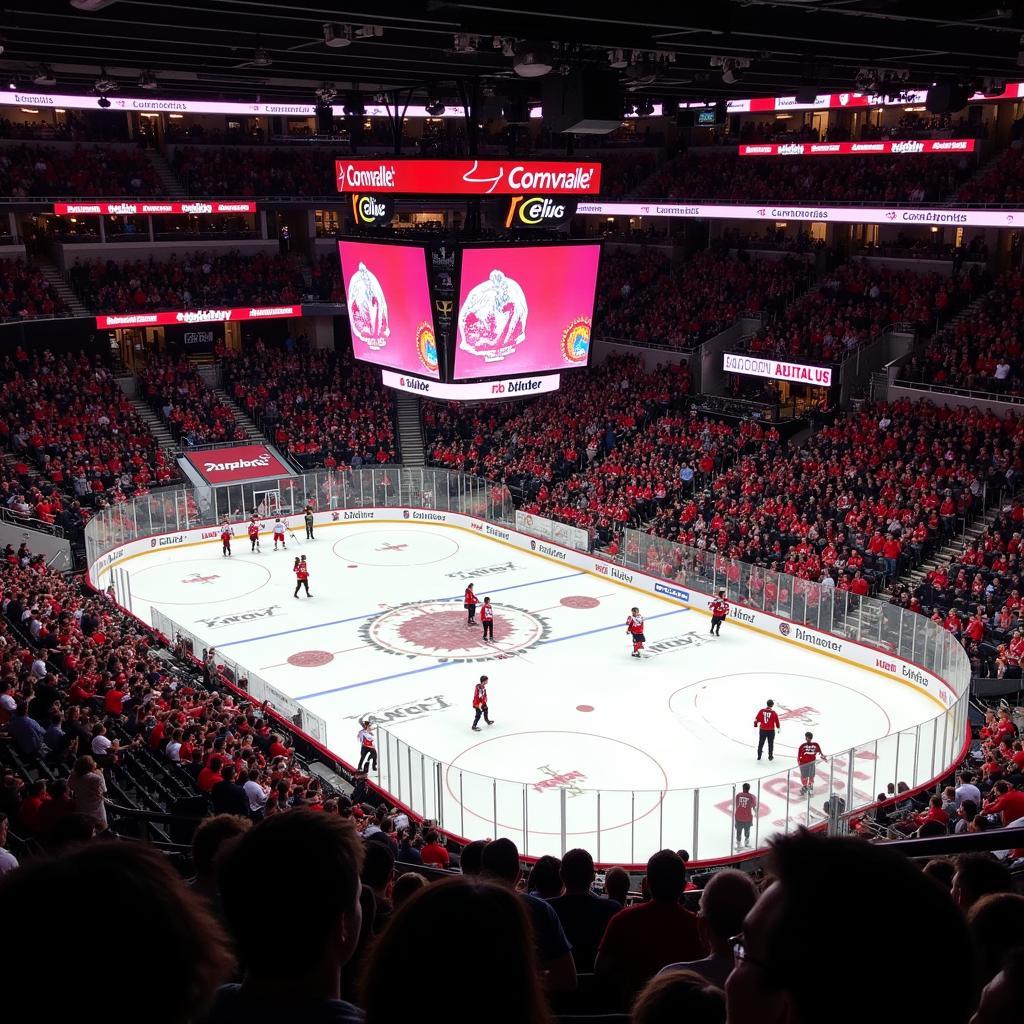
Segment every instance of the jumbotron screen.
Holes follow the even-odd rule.
[[[424,247],[420,246],[344,240],[338,242],[341,271],[345,290],[354,357],[359,360],[423,377],[439,380],[439,361]]]
[[[553,244],[467,248],[462,250],[453,380],[467,380],[569,369],[587,366],[601,246],[597,244]]]

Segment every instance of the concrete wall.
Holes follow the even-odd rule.
[[[59,571],[68,571],[73,567],[70,542],[65,539],[58,538],[51,534],[0,519],[0,548],[11,543],[16,551],[22,542],[26,542],[32,554],[42,554],[50,566]]]
[[[275,253],[279,250],[277,239],[254,239],[248,240],[204,240],[153,242],[143,241],[124,243],[67,243],[54,246],[55,257],[62,270],[69,270],[78,258],[83,261],[96,259],[109,260],[147,260],[151,258],[159,262],[199,252],[223,253],[237,250],[251,255],[260,252]]]
[[[611,355],[631,355],[640,357],[644,367],[648,372],[654,370],[658,365],[677,364],[688,364],[693,372],[697,353],[693,352],[659,349],[604,340],[595,340],[593,344],[592,365],[599,365]]]

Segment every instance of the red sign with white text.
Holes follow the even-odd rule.
[[[238,446],[209,449],[197,452],[183,452],[186,459],[208,483],[216,485],[242,481],[289,476],[295,475],[264,445],[242,445]]]
[[[187,325],[286,318],[302,317],[302,308],[299,304],[287,306],[227,308],[213,308],[198,310],[145,312],[107,315],[96,316],[96,327],[106,329],[146,326]]]
[[[179,201],[109,201],[66,203],[54,203],[53,213],[57,215],[183,215],[257,213],[257,204],[252,201],[219,201],[215,200]]]
[[[600,194],[601,163],[591,161],[570,162],[533,161],[518,163],[512,160],[406,160],[381,158],[374,160],[336,160],[336,176],[338,192],[367,192],[389,194],[480,195],[507,195],[534,192],[547,195]]]
[[[898,155],[964,153],[975,152],[975,139],[963,139],[939,139],[890,141],[826,142],[821,143],[807,142],[756,144],[740,144],[739,155],[744,156],[871,155]]]

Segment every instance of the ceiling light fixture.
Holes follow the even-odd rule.
[[[341,25],[333,23],[325,23],[323,26],[323,37],[325,45],[332,48],[342,48],[351,45],[353,33],[351,25]]]
[[[445,111],[445,104],[437,97],[431,97],[428,101],[424,108],[427,114],[432,117],[439,117],[443,115]]]
[[[515,48],[513,62],[513,69],[518,76],[525,78],[537,78],[549,74],[553,68],[552,58],[549,46],[545,43],[534,43],[524,42]]]

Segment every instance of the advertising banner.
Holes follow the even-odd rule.
[[[513,398],[546,393],[558,390],[560,383],[560,374],[491,380],[480,383],[459,383],[447,384],[399,374],[385,369],[382,373],[382,383],[387,387],[441,400],[466,401]]]
[[[500,374],[527,374],[586,366],[589,359],[592,321],[600,245],[506,246],[464,249],[462,255],[453,380],[477,379]]]
[[[178,201],[148,200],[144,201],[108,201],[57,203],[53,204],[53,213],[57,215],[185,215],[257,213],[257,203],[253,201],[235,201],[213,200]]]
[[[354,357],[359,360],[402,371],[438,379],[440,375],[432,305],[428,281],[425,249],[419,246],[341,240],[338,244],[342,278],[345,287]]]
[[[775,359],[729,353],[723,353],[723,369],[728,372],[826,387],[831,386],[833,373],[832,368],[826,367],[785,362]]]
[[[739,145],[739,156],[802,156],[829,155],[833,156],[898,155],[965,153],[975,151],[975,140],[971,138],[961,139],[926,139],[922,140],[845,142],[808,142],[749,144]]]
[[[100,315],[96,317],[96,328],[109,329],[129,327],[186,324],[223,323],[229,321],[246,321],[301,317],[303,308],[299,305],[289,306],[225,308],[179,311],[162,311]]]
[[[293,476],[293,472],[264,445],[240,445],[194,452],[184,451],[184,456],[197,472],[211,485],[215,485],[269,478]]]
[[[537,161],[522,162],[491,160],[391,159],[380,158],[372,160],[336,160],[337,191],[396,194],[467,195],[507,195],[531,192],[548,195],[599,194],[601,182],[601,163],[592,161],[569,162]]]

